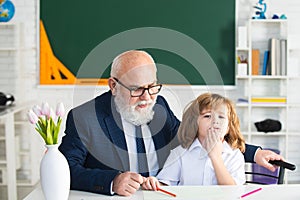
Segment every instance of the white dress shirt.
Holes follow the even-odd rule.
[[[130,171],[139,173],[138,172],[137,153],[136,147],[135,126],[122,118],[122,123],[125,135],[125,136],[129,158]],[[144,141],[147,159],[148,164],[149,174],[150,176],[154,176],[156,175],[159,168],[156,151],[155,148],[151,133],[149,127],[146,125],[142,125],[141,128]]]
[[[198,139],[195,139],[190,148],[186,149],[182,148],[182,146],[179,146],[172,150],[163,168],[157,176],[158,180],[168,185],[218,185],[217,181],[212,163],[206,151],[202,146]],[[239,149],[232,149],[226,141],[223,141],[223,147],[222,158],[227,169],[235,181],[237,185],[241,185],[245,183],[245,171],[244,167],[245,163],[243,154],[241,153]]]

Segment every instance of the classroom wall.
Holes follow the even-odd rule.
[[[38,46],[38,31],[37,29],[39,0],[12,0],[16,7],[16,12],[12,22],[22,22],[24,32],[22,36],[24,45],[24,48],[21,55],[21,62],[19,66],[15,65],[8,60],[2,59],[0,64],[4,66],[8,66],[12,69],[7,71],[4,67],[0,67],[0,71],[1,77],[9,77],[0,79],[0,91],[11,93],[16,97],[16,102],[33,101],[40,103],[46,101],[51,105],[55,106],[57,102],[62,101],[66,105],[67,111],[71,108],[98,95],[107,90],[107,87],[81,86],[39,86],[39,67],[37,58]],[[233,101],[244,95],[239,93],[238,87],[234,88],[232,87],[220,88],[203,87],[165,86],[161,93],[168,99],[176,115],[181,119],[182,110],[188,102],[202,92],[208,91],[219,92],[230,97]],[[274,13],[279,14],[285,13],[289,20],[289,34],[290,43],[299,49],[292,52],[294,57],[300,58],[300,27],[298,24],[300,17],[300,1],[292,0],[287,0],[283,1],[277,0],[266,0],[268,6],[266,15],[269,17]],[[247,19],[253,16],[254,12],[252,6],[258,1],[252,0],[237,0],[237,11],[239,19],[237,25],[245,25]]]
[[[16,102],[34,101],[39,104],[45,101],[49,102],[50,105],[55,106],[57,102],[61,101],[65,104],[67,111],[71,108],[84,102],[98,95],[107,90],[107,87],[81,86],[39,86],[39,67],[37,58],[38,46],[37,40],[38,36],[37,24],[38,20],[38,0],[12,0],[16,7],[16,13],[12,21],[17,22],[22,22],[24,26],[24,48],[22,52],[21,62],[19,66],[15,65],[4,59],[0,61],[0,71],[1,77],[8,77],[10,78],[0,80],[0,91],[11,93],[16,97]],[[234,100],[243,95],[239,93],[238,87],[229,87],[225,88],[221,87],[215,88],[208,87],[186,86],[165,86],[161,94],[166,97],[177,116],[181,119],[182,111],[187,103],[201,93],[206,91],[219,92],[229,97]],[[298,49],[293,52],[294,56],[300,58],[300,28],[299,24],[300,14],[300,1],[294,0],[287,0],[283,1],[277,0],[268,0],[268,9],[267,14],[269,17],[273,13],[286,14],[289,20],[289,30],[291,42]],[[251,0],[237,0],[239,6],[237,10],[240,20],[238,25],[245,25],[246,20],[253,14],[252,7],[257,1]],[[6,70],[1,66],[9,66],[12,70]]]
[[[0,68],[2,76],[6,76],[10,79],[3,81],[0,80],[0,87],[2,91],[14,94],[16,101],[38,100],[38,102],[47,101],[51,104],[55,104],[59,101],[63,101],[66,105],[68,109],[81,103],[106,90],[108,87],[95,88],[97,87],[73,87],[39,86],[39,68],[37,58],[38,47],[37,40],[38,34],[37,26],[38,10],[39,0],[12,0],[16,7],[16,13],[12,21],[17,22],[22,22],[24,26],[24,50],[22,54],[22,58],[20,68],[12,71],[1,70],[2,66]],[[274,12],[280,14],[284,13],[288,16],[289,22],[289,29],[290,37],[293,41],[290,43],[300,47],[300,27],[296,25],[300,17],[300,1],[290,0],[283,1],[275,0],[268,0],[267,16],[271,16]],[[181,118],[181,112],[184,106],[194,97],[200,93],[208,90],[211,91],[215,91],[215,88],[199,87],[169,87],[161,92],[170,100],[172,106],[173,106],[172,102],[174,101],[176,105],[174,106],[175,112]],[[243,25],[249,17],[253,15],[252,6],[258,1],[250,0],[238,0],[237,4],[238,6],[239,25]],[[219,88],[223,94],[227,95],[234,100],[239,97],[239,93],[238,88],[226,87],[228,88]],[[298,53],[300,59],[300,52],[294,52],[296,54]],[[187,93],[193,93],[194,95],[187,95]],[[16,79],[11,75],[14,73]],[[178,101],[181,105],[178,106]],[[12,65],[11,68],[16,67]],[[82,93],[81,96],[77,94]]]

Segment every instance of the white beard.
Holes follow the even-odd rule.
[[[116,109],[125,120],[137,126],[140,125],[145,124],[149,122],[153,119],[154,113],[153,108],[156,101],[156,97],[154,100],[144,101],[140,101],[138,102],[134,105],[130,106],[126,101],[122,95],[117,90],[117,92],[114,99],[116,105]],[[141,104],[147,104],[149,105],[145,108],[140,110],[139,111],[135,109],[135,107]]]

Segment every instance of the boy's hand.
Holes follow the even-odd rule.
[[[203,144],[202,144],[204,148],[205,148],[209,156],[209,157],[220,156],[222,153],[223,148],[221,135],[218,130],[213,129],[209,129],[205,140]]]
[[[159,187],[160,187],[160,183],[159,182],[156,178],[151,176],[152,177],[148,177],[144,179],[146,180],[141,184],[143,185],[141,185],[143,189],[148,190],[152,190],[156,191],[158,186]]]

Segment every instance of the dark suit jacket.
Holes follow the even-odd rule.
[[[70,167],[71,177],[71,189],[87,191],[97,193],[110,194],[110,190],[111,184],[115,176],[120,172],[129,171],[129,160],[125,138],[119,113],[115,109],[115,105],[110,91],[109,91],[88,102],[81,105],[71,110],[68,115],[66,125],[65,135],[59,148],[67,159]],[[180,122],[170,109],[164,97],[158,96],[157,101],[154,107],[155,114],[153,119],[148,125],[150,129],[156,151],[160,169],[161,169],[169,154],[171,149],[175,148],[178,144],[176,135]],[[257,147],[247,145],[245,156],[246,161],[252,161]]]
[[[68,115],[66,125],[65,135],[59,148],[67,159],[70,167],[71,175],[71,189],[87,191],[98,193],[110,194],[110,185],[115,176],[120,172],[129,171],[129,160],[125,138],[123,131],[120,115],[116,112],[114,103],[111,92],[107,92],[92,100],[71,110]],[[157,101],[154,107],[155,112],[153,120],[148,125],[151,132],[160,168],[162,168],[165,161],[171,150],[178,145],[176,135],[180,122],[175,116],[164,98],[158,95]]]

